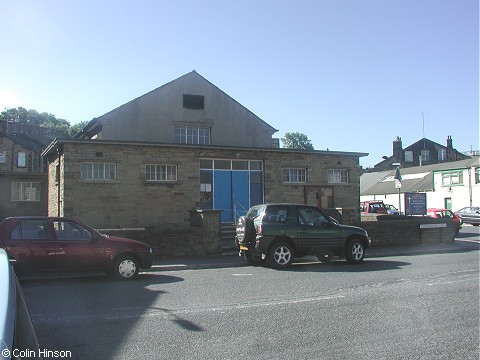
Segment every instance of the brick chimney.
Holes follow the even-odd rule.
[[[447,138],[447,149],[453,150],[452,138],[450,134]]]
[[[393,156],[396,161],[403,162],[403,153],[402,142],[401,137],[397,136],[396,140],[393,141]]]
[[[450,134],[447,138],[446,143],[447,143],[446,154],[448,160],[451,161],[456,160],[455,157],[455,155],[453,147],[453,143],[451,135]]]

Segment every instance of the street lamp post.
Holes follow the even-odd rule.
[[[400,171],[400,163],[394,163],[391,165],[396,166],[394,178],[395,182],[395,186],[398,190],[398,195],[399,213],[403,212],[402,211],[401,204],[401,179],[402,179]]]

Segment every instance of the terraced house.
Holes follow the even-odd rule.
[[[10,216],[33,215],[45,215],[47,211],[47,168],[41,156],[42,150],[55,138],[48,133],[50,129],[1,120],[0,125],[0,219]]]
[[[192,71],[93,120],[72,139],[58,139],[51,143],[43,153],[49,163],[49,214],[76,217],[98,228],[146,227],[158,233],[186,232],[191,228],[191,212],[218,211],[222,223],[232,223],[251,206],[263,202],[292,202],[314,204],[333,211],[347,223],[359,220],[359,158],[367,153],[332,151],[302,151],[281,149],[273,135],[277,130],[254,114],[196,72]]]

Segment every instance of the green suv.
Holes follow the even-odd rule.
[[[240,252],[250,265],[260,265],[266,262],[268,266],[280,269],[290,267],[295,257],[302,257],[306,255],[315,255],[321,262],[328,262],[335,256],[345,257],[348,262],[354,264],[362,262],[364,257],[365,251],[371,244],[371,240],[366,231],[358,227],[342,225],[316,207],[306,205],[282,203],[275,203],[252,206],[246,215],[239,218],[236,225],[236,244]]]

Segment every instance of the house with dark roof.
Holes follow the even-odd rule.
[[[311,204],[340,213],[344,222],[351,223],[359,220],[360,173],[359,158],[369,154],[358,152],[326,151],[308,151],[280,149],[272,136],[277,130],[196,72],[192,71],[91,121],[72,139],[55,139],[43,153],[49,164],[49,214],[76,217],[97,228],[147,228],[159,234],[187,232],[190,228],[190,212],[219,211],[221,223],[232,223],[252,206],[264,202],[291,202]]]
[[[398,136],[393,142],[393,154],[390,156],[384,156],[382,161],[376,164],[371,171],[391,170],[394,163],[395,164],[400,164],[401,168],[405,168],[426,165],[430,165],[467,159],[470,157],[463,154],[453,148],[453,140],[451,136],[448,136],[446,142],[446,147],[426,138],[421,139],[405,148],[402,147],[402,139]]]

